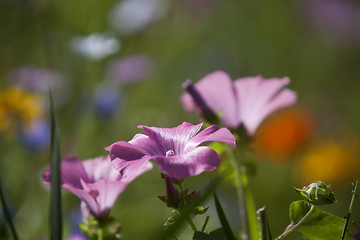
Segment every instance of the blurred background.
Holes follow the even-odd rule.
[[[194,83],[207,74],[216,70],[227,71],[232,78],[261,75],[266,78],[289,76],[291,80],[290,88],[298,93],[298,102],[295,106],[278,111],[266,119],[255,134],[255,139],[246,155],[252,167],[251,185],[257,209],[266,204],[273,236],[279,235],[289,222],[288,209],[291,202],[301,198],[292,190],[293,186],[301,187],[317,180],[331,184],[338,201],[335,205],[320,207],[341,217],[346,215],[351,196],[352,182],[360,177],[359,141],[360,134],[360,2],[355,0],[234,1],[206,0],[94,0],[81,1],[63,0],[0,0],[0,170],[1,184],[21,239],[44,239],[48,238],[49,188],[42,185],[41,173],[49,165],[49,146],[48,87],[53,92],[60,129],[63,158],[72,155],[85,159],[107,154],[103,148],[118,140],[129,140],[138,132],[137,125],[173,127],[185,121],[195,124],[202,120],[194,113],[186,113],[179,101],[184,80],[191,79]],[[165,186],[156,167],[132,183],[119,198],[111,215],[121,223],[124,239],[145,239],[161,227],[172,212],[156,196],[165,194]],[[63,190],[64,236],[69,236],[79,230],[76,225],[80,220],[79,199]],[[234,230],[239,228],[235,190],[231,182],[225,182],[217,190]],[[191,190],[201,190],[208,182],[208,176],[204,174],[185,181],[185,186]],[[208,231],[219,227],[212,198],[206,204],[210,206]],[[360,232],[360,205],[358,200],[353,209],[354,222],[351,226],[353,233]],[[0,239],[11,239],[10,230],[0,214]],[[300,235],[293,234],[287,239],[301,239]],[[186,228],[182,239],[190,239]],[[199,217],[198,225],[202,224],[205,218]]]

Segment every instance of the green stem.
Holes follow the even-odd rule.
[[[241,225],[241,239],[246,240],[250,239],[249,234],[248,218],[247,214],[246,205],[244,180],[248,176],[244,175],[246,174],[242,169],[242,149],[237,148],[236,150],[240,152],[237,159],[233,156],[231,158],[233,166],[235,175],[235,181],[236,189],[238,200],[238,204],[240,213]]]
[[[197,232],[196,226],[195,226],[190,217],[187,217],[186,220],[188,224],[194,233]]]
[[[344,240],[346,232],[346,231],[350,217],[352,210],[353,204],[356,194],[357,189],[358,181],[356,181],[353,191],[353,192],[349,208],[348,212],[344,226],[341,238],[341,240]]]
[[[261,240],[265,240],[272,239],[271,233],[268,220],[267,217],[266,208],[265,206],[257,210],[258,219],[260,224],[259,223],[260,231],[260,238]]]
[[[97,240],[103,240],[103,232],[101,228],[100,227],[97,231]]]
[[[187,217],[185,219],[191,229],[194,233],[197,231],[196,227],[189,216],[185,216]],[[180,215],[183,214],[180,210],[178,210],[178,214]]]
[[[202,232],[204,232],[205,229],[209,220],[209,216],[207,216],[204,223],[202,228],[201,231]]]
[[[302,223],[310,214],[315,208],[315,205],[311,204],[311,208],[310,209],[304,216],[300,221],[295,224],[291,223],[292,224],[288,225],[284,232],[276,238],[273,240],[278,240],[284,237],[292,231]]]

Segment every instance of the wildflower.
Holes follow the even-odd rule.
[[[89,238],[86,238],[86,236],[80,233],[75,233],[71,234],[70,236],[68,236],[67,240],[86,240]]]
[[[37,66],[24,66],[20,67],[14,68],[9,72],[8,77],[11,83],[12,84],[31,92],[35,93],[44,94],[48,94],[49,89],[51,89],[53,95],[56,100],[58,107],[64,104],[69,98],[70,93],[69,89],[70,85],[69,79],[67,78],[65,74],[54,69],[35,67]]]
[[[151,23],[154,22],[164,16],[168,8],[167,1],[161,0],[126,0],[120,2],[115,6],[110,15],[110,23],[117,31],[123,35],[130,35],[138,32],[142,30],[146,27]]]
[[[288,161],[289,157],[300,151],[311,139],[315,125],[313,116],[305,109],[295,108],[277,112],[265,120],[261,126],[259,127],[254,136],[254,140],[251,146],[259,153],[270,158],[271,161],[278,163]]]
[[[57,90],[64,92],[65,90],[65,77],[61,73],[51,69],[41,68],[36,67],[32,66],[23,66],[25,67],[20,67],[12,69],[9,73],[9,79],[14,85],[19,86],[26,89],[31,91],[38,92],[46,93],[49,91],[49,87],[52,91]]]
[[[143,164],[150,160],[155,161],[163,172],[169,177],[179,180],[190,176],[194,176],[206,171],[211,171],[215,169],[219,163],[220,159],[219,155],[212,149],[208,147],[199,145],[205,142],[212,141],[217,141],[226,143],[235,146],[235,139],[228,129],[224,128],[220,128],[215,125],[212,125],[200,132],[199,132],[203,124],[194,125],[185,122],[178,126],[173,128],[163,128],[149,127],[141,125],[137,127],[145,130],[145,134],[136,134],[133,139],[128,142],[122,141],[117,142],[106,148],[109,152],[115,168],[121,169],[126,163],[136,162]]]
[[[117,110],[121,108],[123,97],[121,91],[116,86],[110,85],[100,85],[96,90],[95,97],[93,101],[95,109],[99,117],[106,119],[107,118],[111,117],[116,111]]]
[[[310,0],[301,1],[302,6],[298,9],[303,9],[304,17],[308,22],[309,27],[313,29],[316,34],[319,34],[327,40],[332,39],[340,43],[342,42],[346,43],[357,42],[360,40],[360,6],[359,2],[350,0],[318,0],[314,1]]]
[[[38,95],[30,93],[22,89],[18,88],[9,88],[0,93],[0,132],[11,135],[12,130],[18,125],[26,127],[33,121],[43,114],[44,109],[44,105],[42,97]]]
[[[83,217],[87,216],[89,211],[97,220],[101,221],[107,219],[108,215],[118,196],[118,195],[122,193],[130,182],[143,173],[151,169],[153,164],[147,163],[140,166],[130,167],[126,169],[122,169],[121,173],[112,168],[109,156],[104,156],[93,159],[82,161],[75,157],[70,157],[64,160],[61,164],[61,183],[63,188],[71,192],[82,200],[82,209]],[[50,186],[50,180],[51,170],[49,169],[43,173],[43,183]]]
[[[124,58],[111,61],[107,66],[107,80],[113,83],[123,84],[126,83],[132,83],[138,81],[147,77],[151,73],[152,69],[152,60],[149,56],[143,55],[137,54],[139,55],[134,55]]]
[[[37,151],[44,150],[42,149],[47,149],[50,143],[50,124],[46,121],[42,119],[38,119],[38,120],[33,121],[29,126],[25,127],[20,130],[20,141],[24,146],[30,150]]]
[[[97,33],[93,33],[88,36],[78,36],[74,37],[71,41],[71,46],[74,51],[80,55],[91,60],[95,60],[98,61],[103,59],[110,55],[117,53],[120,48],[120,42],[116,38],[109,36]]]
[[[199,94],[207,105],[220,119],[224,126],[232,129],[236,129],[243,125],[249,135],[253,135],[255,131],[264,118],[277,109],[291,105],[296,102],[296,94],[292,91],[283,87],[290,83],[289,78],[285,77],[281,79],[277,78],[272,78],[267,80],[260,76],[241,78],[232,82],[229,76],[225,72],[217,71],[206,76],[194,85]],[[185,109],[189,111],[200,108],[191,94],[185,93],[181,99]]]

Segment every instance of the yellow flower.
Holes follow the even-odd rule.
[[[299,166],[295,170],[303,183],[313,182],[319,180],[337,186],[342,186],[345,184],[349,184],[357,178],[359,177],[360,163],[360,159],[358,158],[357,141],[347,140],[343,142],[328,141],[319,145],[305,153],[299,163]]]
[[[8,88],[0,93],[0,131],[8,135],[12,133],[15,126],[18,124],[23,127],[27,127],[33,120],[43,114],[44,105],[42,97],[40,95],[36,95],[19,88]]]

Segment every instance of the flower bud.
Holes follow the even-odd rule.
[[[177,190],[172,181],[170,177],[166,176],[165,179],[166,188],[167,196],[167,206],[170,207],[175,208],[175,209],[179,207],[180,202],[180,198],[178,190]]]
[[[190,80],[187,80],[183,85],[183,87],[189,94],[191,96],[197,107],[200,111],[203,117],[207,122],[216,124],[218,122],[218,118],[216,115],[207,104],[203,98],[200,94],[196,89]]]
[[[295,191],[299,193],[302,197],[304,197],[306,201],[310,203],[315,205],[319,205],[328,204],[336,202],[335,198],[334,197],[334,193],[331,191],[330,186],[325,185],[323,182],[319,181],[312,183],[306,187],[304,187],[300,189],[294,187]]]

